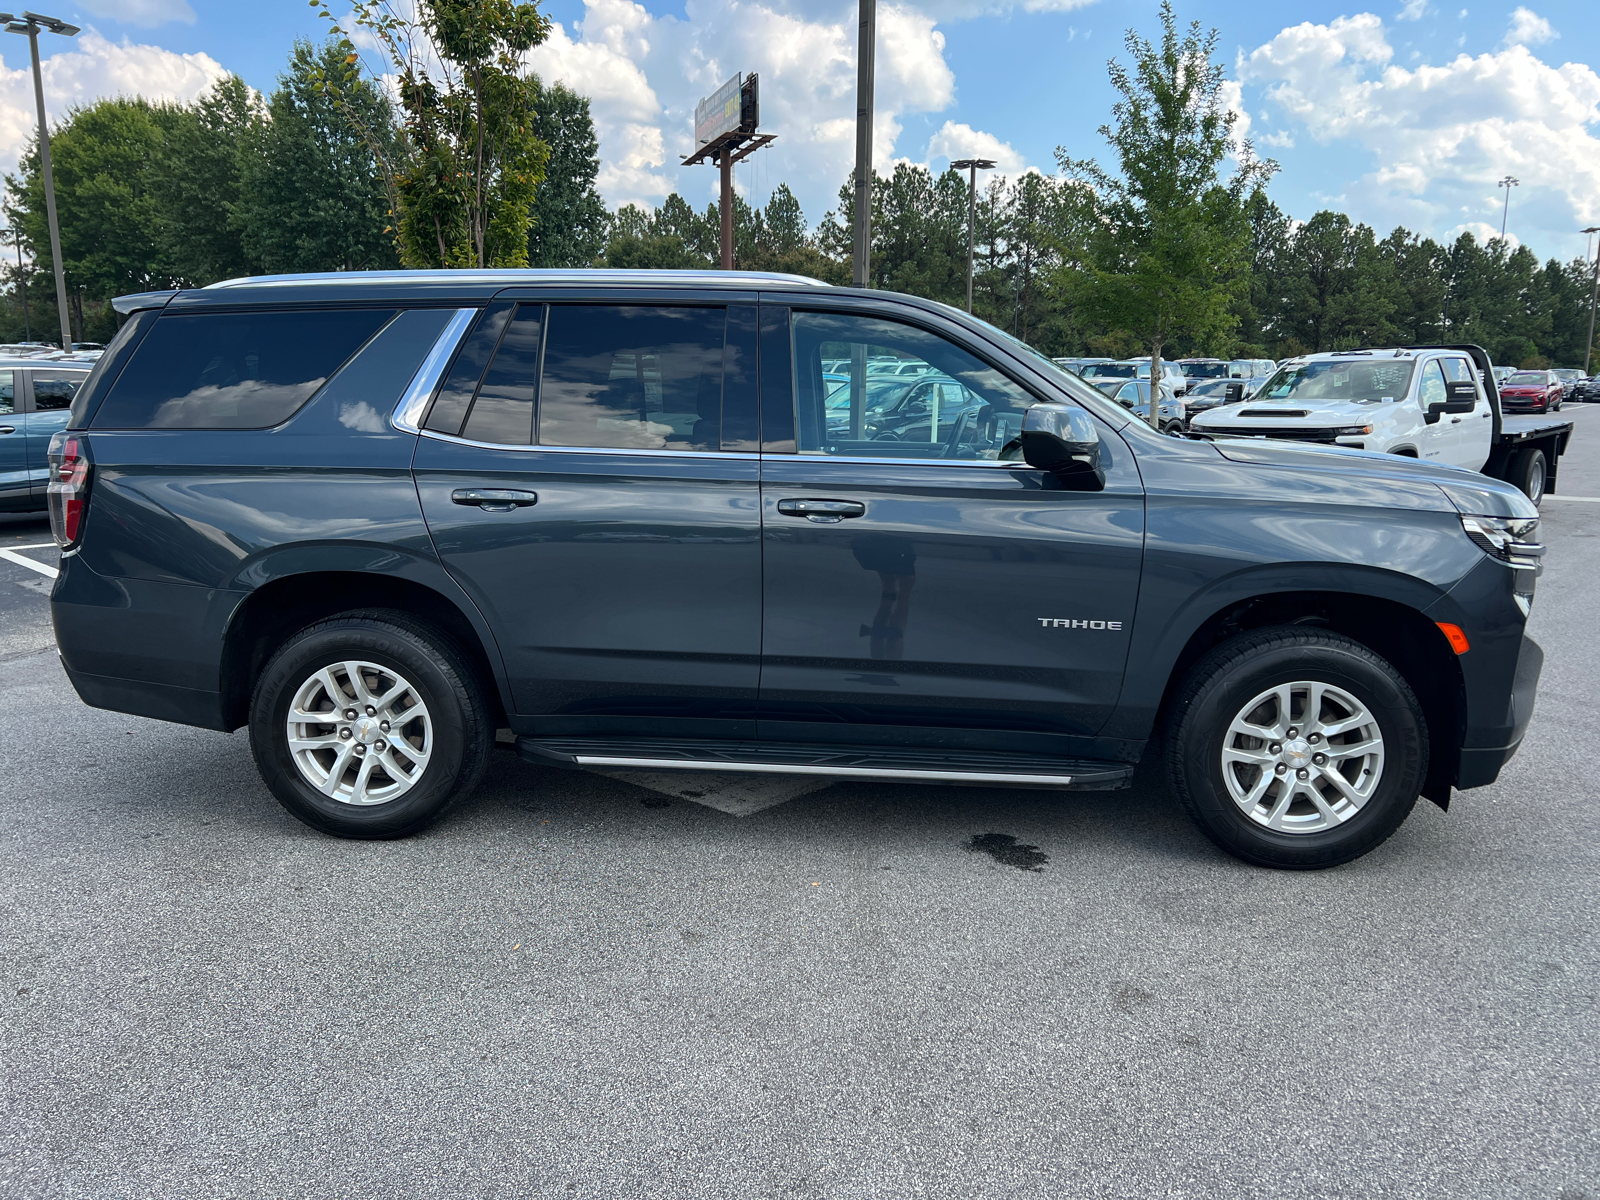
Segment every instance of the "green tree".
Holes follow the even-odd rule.
[[[270,119],[251,128],[244,144],[243,197],[235,206],[234,228],[241,233],[244,250],[269,273],[387,268],[398,266],[380,158],[373,141],[392,157],[397,149],[391,105],[384,93],[358,77],[344,85],[337,99],[322,86],[329,74],[341,71],[353,49],[349,42],[335,37],[318,48],[303,40],[296,41],[289,63],[267,105]]]
[[[371,147],[385,167],[396,214],[401,261],[412,267],[526,266],[532,207],[551,149],[536,133],[538,82],[523,66],[523,55],[549,35],[550,22],[533,4],[510,0],[416,0],[415,17],[393,0],[353,0],[350,20],[375,38],[397,83],[405,136],[399,153],[390,158],[376,137]],[[358,77],[358,56],[352,51],[342,72],[328,75],[324,84],[336,98],[344,98]],[[311,0],[337,37],[342,30],[324,0]]]
[[[607,247],[608,214],[595,186],[599,168],[598,143],[591,116],[589,100],[559,83],[545,86],[534,77],[535,129],[537,136],[550,147],[549,163],[533,202],[528,239],[528,265],[535,267],[582,267],[590,265]]]
[[[1132,69],[1113,60],[1109,65],[1112,85],[1121,97],[1113,108],[1113,124],[1100,128],[1118,160],[1115,174],[1092,160],[1075,160],[1058,147],[1057,160],[1069,180],[1069,196],[1083,212],[1088,232],[1081,264],[1062,272],[1062,289],[1084,310],[1137,336],[1158,363],[1167,342],[1185,336],[1197,345],[1219,348],[1230,339],[1239,319],[1238,302],[1248,287],[1250,227],[1243,202],[1277,167],[1254,159],[1247,142],[1238,147],[1240,165],[1226,185],[1219,182],[1220,166],[1232,147],[1235,118],[1223,99],[1224,68],[1213,60],[1219,33],[1202,35],[1197,21],[1181,36],[1170,0],[1163,0],[1160,10],[1162,37],[1158,47],[1131,29],[1125,39]]]
[[[246,190],[245,173],[263,134],[267,116],[258,98],[240,78],[230,75],[219,81],[192,105],[173,110],[155,183],[156,199],[161,210],[160,231],[166,259],[179,279],[202,284],[247,275],[258,269],[259,259],[246,245],[238,227]]]

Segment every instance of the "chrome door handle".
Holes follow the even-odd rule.
[[[786,499],[778,501],[777,508],[781,515],[804,518],[814,523],[834,524],[844,519],[862,516],[865,512],[865,505],[859,502],[827,499]]]
[[[537,504],[537,494],[529,491],[509,489],[456,489],[451,494],[452,502],[459,505],[476,506],[487,512],[509,512],[516,508]]]
[[[1452,424],[1457,424],[1461,423],[1461,417],[1454,417],[1451,421]]]
[[[15,427],[7,425],[9,426],[0,426],[0,435],[10,434],[15,432]]]

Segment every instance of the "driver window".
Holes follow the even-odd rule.
[[[1450,382],[1467,382],[1476,384],[1476,378],[1471,364],[1466,359],[1453,357],[1441,360],[1446,379]]]
[[[1425,366],[1419,388],[1419,402],[1422,409],[1426,414],[1430,405],[1437,403],[1444,403],[1446,399],[1445,380],[1438,359],[1431,361]]]
[[[854,457],[994,461],[1021,430],[1022,416],[1035,398],[988,364],[938,335],[899,322],[844,314],[795,312],[792,319],[798,453]]]

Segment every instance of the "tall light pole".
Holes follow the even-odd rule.
[[[1590,363],[1595,331],[1596,299],[1597,291],[1600,291],[1600,245],[1597,245],[1591,287],[1591,311],[1585,350],[1584,371],[1585,376],[1590,375]],[[1600,225],[1581,231],[1587,234],[1600,233]]]
[[[9,13],[0,13],[6,31],[26,35],[30,45],[33,81],[38,115],[40,165],[45,190],[48,225],[53,262],[63,351],[71,352],[72,346],[70,315],[62,258],[47,120],[42,82],[38,35],[43,30],[69,37],[80,32],[79,28],[57,18],[24,11],[19,18]]]
[[[24,342],[31,341],[31,325],[23,266],[20,225],[11,229],[0,229],[0,238],[15,237],[18,262],[17,281],[17,290],[20,297],[23,311],[25,330]]]
[[[858,86],[853,266],[853,284],[857,287],[870,287],[871,187],[872,173],[872,129],[874,110],[875,11],[877,0],[859,0]]]
[[[977,169],[991,170],[997,165],[991,160],[973,158],[950,163],[951,169],[958,170],[965,169],[969,170],[969,198],[968,249],[966,273],[966,309],[970,315],[973,309],[973,273],[974,251],[975,199],[975,175]]]
[[[1506,236],[1506,225],[1509,207],[1509,199],[1512,188],[1519,185],[1520,181],[1509,175],[1497,182],[1497,187],[1504,187],[1506,192],[1502,223],[1501,240],[1504,241]]]

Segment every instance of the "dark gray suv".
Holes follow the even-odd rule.
[[[1320,868],[1364,854],[1400,825],[1420,793],[1438,803],[1494,780],[1529,721],[1542,654],[1523,634],[1540,562],[1536,509],[1516,489],[1481,476],[1362,452],[1164,437],[1012,337],[935,302],[746,273],[486,271],[280,277],[120,299],[127,321],[81,390],[51,450],[50,503],[64,558],[51,603],[64,666],[87,704],[227,731],[247,726],[261,775],[290,812],[333,835],[388,839],[423,829],[481,778],[497,728],[509,728],[528,759],[576,768],[669,768],[1059,789],[1120,789],[1155,746],[1176,794],[1215,843],[1256,864]],[[936,380],[916,422],[872,421],[867,399],[886,362]]]

